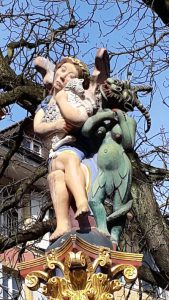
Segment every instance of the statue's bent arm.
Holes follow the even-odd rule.
[[[62,119],[61,118],[55,121],[49,122],[50,123],[44,122],[42,121],[45,114],[46,113],[42,110],[44,109],[40,109],[36,114],[34,120],[34,132],[40,134],[49,134],[55,132],[63,132],[65,127],[66,127],[66,122]],[[66,130],[65,131],[66,133]]]
[[[125,150],[129,150],[133,149],[133,148],[135,144],[136,125],[136,121],[132,118],[127,115],[123,112],[121,110],[117,109],[116,111],[118,116],[119,124],[122,131],[122,145]]]
[[[84,107],[82,106],[78,107],[80,108],[74,107],[66,100],[68,100],[68,96],[66,92],[64,91],[60,91],[56,97],[56,101],[58,105],[62,115],[65,120],[69,123],[77,124],[80,126],[86,121],[88,117],[88,116]],[[80,125],[79,124],[80,122]]]

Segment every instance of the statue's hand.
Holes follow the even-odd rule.
[[[54,75],[55,64],[52,63],[52,62],[45,58],[40,56],[39,56],[35,58],[34,63],[35,67],[40,74],[41,74],[43,78],[43,82],[46,88],[49,90],[53,87],[52,86]]]
[[[117,117],[117,113],[109,109],[106,109],[102,111],[97,113],[93,116],[87,119],[87,120],[83,126],[82,129],[82,134],[87,137],[91,137],[97,130],[100,127],[105,125],[105,127],[107,122],[109,126],[109,127],[115,125],[118,121]]]
[[[67,101],[68,96],[66,92],[62,89],[61,91],[60,91],[55,94],[55,93],[54,91],[53,97],[57,105],[58,104],[59,105],[61,101],[66,100]]]
[[[68,133],[72,128],[72,126],[67,123],[63,118],[60,118],[54,122],[55,124],[55,128],[57,132],[61,132]]]

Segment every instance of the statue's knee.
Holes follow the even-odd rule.
[[[58,158],[54,158],[56,159],[52,159],[50,163],[49,169],[49,173],[60,170],[62,171],[66,170],[65,169],[63,162]]]
[[[58,158],[59,161],[63,163],[66,168],[71,168],[72,166],[75,167],[76,165],[80,165],[80,159],[75,154],[63,152],[63,153],[60,154]]]
[[[66,167],[68,168],[72,168],[73,166],[73,168],[77,166],[80,166],[80,160],[76,155],[72,154],[71,153],[71,157],[70,155],[66,162]]]
[[[57,171],[54,171],[50,173],[49,173],[47,178],[48,182],[56,181],[60,181],[64,180],[64,175],[63,171],[59,170],[55,170]]]
[[[54,172],[52,172],[48,174],[47,179],[48,182],[52,181],[54,177],[54,173],[53,175]]]

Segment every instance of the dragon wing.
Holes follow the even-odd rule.
[[[92,197],[93,199],[96,195],[99,189],[105,189],[106,179],[104,172],[100,170],[99,173],[96,178],[93,185],[92,190]]]
[[[106,185],[106,191],[107,195],[111,197],[113,202],[114,202],[114,198],[115,194],[119,195],[119,201],[123,203],[125,202],[126,194],[129,189],[130,191],[129,187],[131,183],[131,170],[132,172],[131,164],[127,156],[124,151],[123,151],[119,157],[120,158],[116,158],[119,159],[118,167],[116,169],[112,170],[107,170],[105,171]]]

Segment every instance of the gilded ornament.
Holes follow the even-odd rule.
[[[114,299],[113,295],[109,293],[103,293],[100,299],[101,300],[110,300]]]
[[[113,292],[118,291],[121,289],[122,285],[119,279],[115,279],[110,282],[111,289]]]
[[[132,266],[134,265],[130,265],[120,264],[122,265],[117,265],[111,268],[111,273],[113,277],[114,277],[120,273],[123,273],[125,279],[127,283],[130,283],[134,281],[135,279],[136,281],[137,275],[137,271],[136,267]]]
[[[113,293],[122,287],[120,280],[116,278],[121,274],[125,276],[124,277],[127,283],[135,280],[137,276],[137,271],[135,267],[123,264],[112,267],[112,262],[111,257],[112,251],[108,248],[100,247],[98,253],[98,257],[92,262],[89,256],[86,255],[83,251],[75,252],[69,252],[60,262],[58,258],[57,249],[50,251],[46,256],[46,260],[48,268],[47,272],[32,272],[26,276],[26,285],[32,290],[38,290],[40,281],[45,284],[42,288],[42,293],[50,299],[48,300],[109,300],[113,299]],[[63,273],[63,277],[51,276],[52,272],[51,269],[54,270],[54,266],[60,269]],[[106,267],[106,273],[95,273],[97,266]]]
[[[64,265],[58,260],[57,251],[53,249],[51,251],[47,253],[46,258],[46,265],[49,269],[53,270],[57,267],[55,266],[59,267],[62,272],[64,272]]]
[[[65,263],[69,268],[71,267],[80,266],[84,267],[86,264],[86,258],[84,254],[85,253],[83,253],[80,251],[76,253],[72,252],[69,252],[67,256],[66,255]]]
[[[41,279],[45,281],[47,281],[49,277],[47,273],[42,271],[34,271],[30,273],[26,276],[25,281],[26,286],[32,290],[36,290],[38,289],[40,285],[40,280],[38,279]]]
[[[124,270],[123,275],[124,273],[124,277],[127,283],[130,283],[134,281],[137,277],[137,273],[138,273],[136,268],[134,266],[130,265],[131,266],[127,266]]]
[[[111,261],[111,252],[109,248],[101,247],[99,247],[99,255],[97,259],[95,259],[95,261],[93,263],[93,268],[95,272],[98,266],[105,267],[110,267],[112,262]]]
[[[85,289],[87,282],[87,274],[86,270],[78,269],[76,269],[72,271],[69,274],[69,276],[72,287],[74,290]]]

